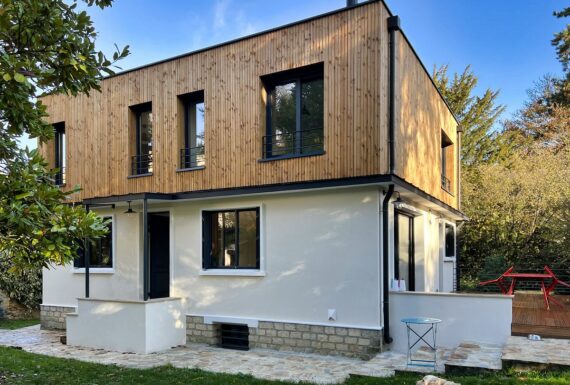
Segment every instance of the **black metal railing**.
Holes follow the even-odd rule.
[[[57,172],[55,173],[54,178],[55,185],[60,186],[61,186],[65,185],[66,181],[65,167],[59,167]]]
[[[444,190],[451,193],[451,183],[450,179],[445,176],[446,175],[441,175],[441,185]]]
[[[262,146],[263,158],[271,158],[285,156],[294,156],[315,154],[323,152],[323,147],[324,137],[322,129],[315,129],[311,130],[304,130],[290,133],[286,132],[263,136],[263,142]]]
[[[522,279],[517,281],[515,290],[520,291],[526,290],[537,291],[541,291],[541,282],[538,280],[526,280]],[[552,269],[553,273],[559,280],[570,283],[570,269]],[[500,289],[495,283],[483,286],[475,286],[475,292],[496,293],[501,293]],[[481,282],[496,279],[505,271],[498,273],[480,273],[477,277],[477,281]],[[533,268],[527,269],[515,267],[515,272],[520,273],[545,273],[544,269],[538,268]],[[557,285],[555,291],[556,294],[566,295],[570,295],[570,288],[561,285]],[[511,282],[507,277],[505,285],[508,287]],[[547,286],[551,283],[549,279],[545,283]]]
[[[138,175],[152,173],[153,169],[153,158],[152,154],[142,154],[140,155],[135,155],[131,157],[131,175]]]
[[[203,146],[199,146],[191,148],[184,148],[180,150],[180,168],[190,168],[203,167],[205,164],[205,147]]]

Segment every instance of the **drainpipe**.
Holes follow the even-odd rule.
[[[387,19],[389,36],[389,121],[388,119],[389,171],[389,175],[395,175],[395,116],[396,112],[395,99],[396,77],[396,33],[400,28],[400,21],[398,16],[392,16]],[[389,308],[389,274],[388,276],[389,262],[388,256],[389,252],[389,203],[394,191],[394,185],[390,184],[383,201],[382,214],[382,223],[383,271],[383,322],[384,326],[383,331],[384,342],[387,344],[393,343],[393,339],[390,335]]]
[[[389,311],[389,277],[388,273],[389,267],[388,259],[389,247],[389,206],[390,200],[394,192],[394,185],[390,184],[383,200],[382,211],[382,228],[383,232],[382,237],[382,244],[383,250],[382,254],[383,260],[382,259],[383,272],[382,276],[383,282],[383,321],[384,327],[383,332],[384,342],[389,345],[393,340],[390,334]]]

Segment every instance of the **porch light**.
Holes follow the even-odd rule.
[[[128,211],[127,209],[124,213],[128,215],[134,214],[137,212],[133,210],[132,211],[131,205],[131,201],[127,201],[128,203]]]

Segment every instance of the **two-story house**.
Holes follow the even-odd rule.
[[[40,148],[51,166],[61,170],[56,181],[64,189],[79,184],[83,190],[72,199],[110,220],[108,235],[79,252],[75,264],[45,269],[43,279],[42,326],[67,330],[68,344],[145,353],[181,344],[196,342],[242,348],[257,347],[369,357],[391,341],[388,311],[388,291],[454,291],[456,256],[455,223],[465,218],[459,209],[459,163],[460,133],[458,123],[384,1],[368,1],[291,24],[123,72],[101,80],[101,91],[75,97],[59,94],[43,96],[57,137]]]

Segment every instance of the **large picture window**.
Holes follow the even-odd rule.
[[[203,269],[260,269],[259,224],[259,208],[216,211],[203,211]]]
[[[324,98],[323,63],[317,64],[275,74],[267,75],[262,78],[267,95],[266,121],[267,129],[263,144],[263,158],[272,158],[311,155],[323,153],[324,123]]]
[[[113,224],[110,216],[103,219],[109,220],[107,227],[108,227],[108,233],[103,237],[93,240],[89,243],[90,251],[90,259],[89,268],[113,268]],[[74,267],[79,268],[85,268],[85,252],[84,248],[80,248],[77,253],[77,257],[74,261]]]

